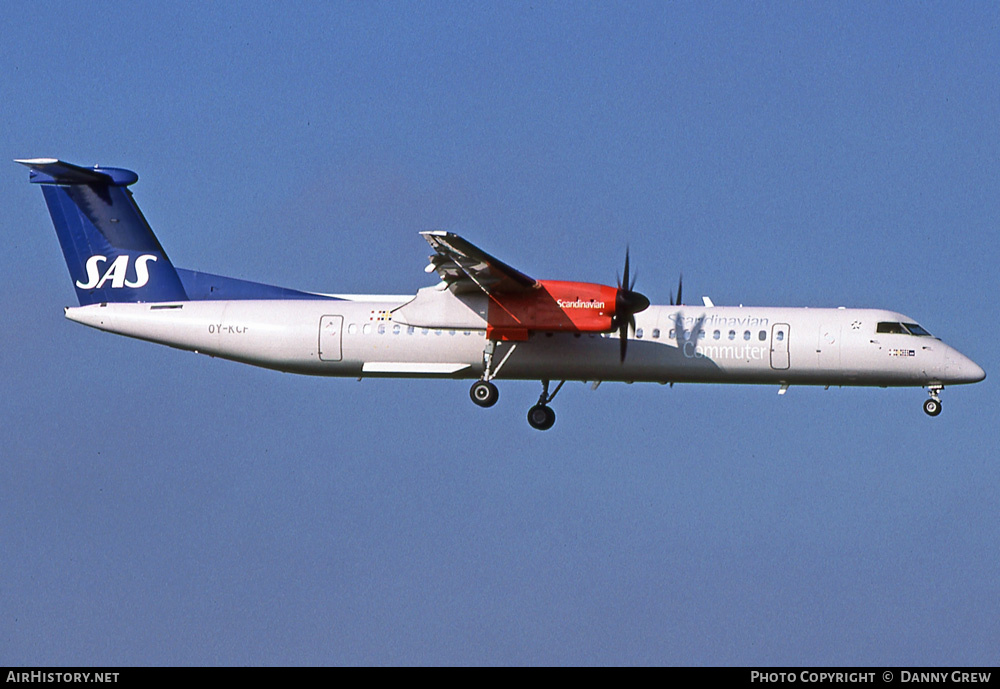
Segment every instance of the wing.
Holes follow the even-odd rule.
[[[441,231],[429,231],[420,233],[438,254],[431,257],[427,271],[436,270],[442,279],[457,291],[461,291],[474,285],[488,294],[523,293],[535,289],[538,285],[537,281],[488,254],[457,235]]]

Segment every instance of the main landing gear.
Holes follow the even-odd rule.
[[[493,357],[496,347],[496,341],[488,340],[483,354],[484,360],[484,370],[483,377],[472,385],[470,392],[470,397],[475,404],[484,408],[492,407],[498,401],[499,392],[496,386],[491,381],[516,346],[515,344],[501,362],[497,369],[493,371]]]
[[[565,382],[561,381],[550,395],[549,390],[549,380],[542,380],[543,390],[536,404],[530,408],[527,414],[527,418],[529,425],[538,430],[547,430],[555,424],[555,413],[548,405],[554,398]],[[495,405],[498,400],[499,394],[496,385],[489,381],[479,380],[474,383],[470,390],[470,396],[473,402],[479,406],[486,408]]]
[[[474,383],[470,390],[470,396],[473,402],[481,407],[487,408],[495,405],[498,400],[499,394],[498,388],[491,381],[479,380]]]
[[[939,392],[944,389],[942,385],[934,385],[928,386],[929,398],[923,404],[923,409],[926,414],[933,417],[939,415],[943,409],[939,395]]]
[[[527,415],[529,425],[538,430],[547,430],[553,426],[555,422],[555,412],[548,405],[554,398],[565,382],[561,381],[555,389],[550,395],[548,391],[549,387],[549,380],[542,380],[543,390],[539,398],[538,403],[530,408]]]
[[[499,371],[516,348],[516,344],[512,345],[494,370],[493,365],[493,359],[496,348],[496,342],[488,339],[484,352],[484,368],[483,377],[472,385],[470,389],[470,397],[475,404],[484,408],[492,407],[497,403],[499,396],[498,388],[490,381]],[[543,389],[536,404],[529,409],[527,416],[529,425],[538,430],[547,430],[555,424],[555,413],[548,405],[554,398],[566,381],[561,381],[550,395],[549,390],[549,379],[542,379]]]

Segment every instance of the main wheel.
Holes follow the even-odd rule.
[[[470,396],[473,402],[479,406],[486,408],[495,405],[498,400],[499,394],[497,387],[492,382],[480,380],[473,384],[470,390]]]
[[[547,430],[553,426],[555,422],[555,412],[549,407],[541,403],[530,408],[527,415],[528,423],[534,428],[540,430]]]
[[[941,401],[933,398],[928,398],[923,404],[923,409],[928,416],[936,416],[940,414],[942,409]]]

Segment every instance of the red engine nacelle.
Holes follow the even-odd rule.
[[[611,330],[616,307],[618,289],[609,286],[589,283],[554,281],[540,281],[537,289],[525,293],[490,295],[487,318],[487,336],[494,340],[526,340],[530,331],[571,332],[606,332]]]

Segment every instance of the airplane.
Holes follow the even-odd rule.
[[[495,380],[540,380],[543,392],[527,413],[530,426],[547,431],[556,421],[550,404],[566,381],[602,382],[719,383],[777,385],[782,395],[793,385],[830,386],[925,387],[929,394],[922,407],[930,417],[942,412],[940,393],[946,385],[973,384],[986,378],[984,369],[903,314],[877,309],[717,306],[706,296],[698,306],[683,304],[681,281],[669,305],[651,306],[648,298],[636,291],[626,248],[623,274],[616,286],[535,279],[502,262],[451,231],[421,232],[434,252],[425,270],[441,280],[410,295],[360,295],[312,293],[174,267],[127,189],[139,179],[134,171],[110,167],[82,167],[49,158],[15,160],[30,169],[30,181],[41,186],[80,304],[64,308],[67,319],[101,330],[278,371],[320,376],[473,379],[469,397],[480,407],[492,407],[500,395]]]

